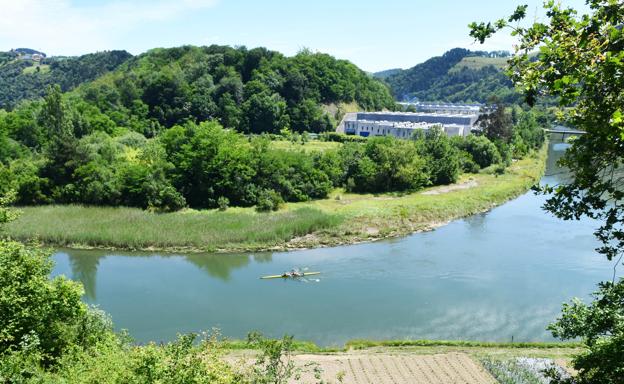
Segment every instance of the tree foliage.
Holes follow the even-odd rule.
[[[573,359],[574,367],[581,372],[580,383],[622,383],[624,379],[624,278],[617,282],[604,282],[599,284],[599,290],[594,293],[595,300],[588,305],[577,299],[568,304],[564,304],[561,317],[549,327],[555,337],[566,339],[573,339],[580,338],[586,343],[588,350]],[[553,372],[552,374],[560,381],[564,383],[574,383],[578,381],[562,380]]]
[[[7,56],[7,61],[0,60],[0,108],[11,109],[19,105],[22,100],[38,98],[44,95],[48,86],[58,83],[64,92],[70,90],[85,82],[90,81],[104,74],[114,70],[132,56],[125,51],[107,51],[75,57],[65,58],[45,58],[42,62],[43,67],[39,67],[31,61],[17,60],[12,56]],[[32,68],[47,68],[45,70],[28,71]]]
[[[537,22],[526,27],[514,24],[525,17],[527,6],[521,6],[507,19],[501,19],[494,23],[471,23],[471,36],[482,42],[500,29],[511,26],[519,41],[508,72],[515,84],[524,91],[527,102],[532,106],[541,96],[556,96],[562,109],[560,118],[572,126],[587,133],[576,139],[559,164],[570,169],[573,177],[568,184],[544,187],[541,191],[550,195],[544,208],[567,221],[587,216],[601,221],[602,225],[595,233],[602,245],[597,251],[619,264],[624,246],[624,212],[622,174],[624,113],[624,32],[624,8],[618,0],[589,0],[590,14],[579,16],[575,10],[561,6],[553,1],[546,1],[547,22]],[[624,341],[621,335],[621,324],[613,321],[613,309],[622,307],[621,299],[611,300],[621,295],[621,282],[602,285],[598,300],[588,307],[577,304],[564,307],[564,315],[554,328],[555,335],[565,338],[578,336],[584,337],[591,351],[575,360],[575,365],[580,371],[576,383],[622,383],[624,363],[621,359]],[[533,50],[538,50],[537,58],[530,57]]]
[[[195,208],[215,208],[231,206],[255,206],[260,210],[276,210],[285,202],[297,202],[326,197],[333,188],[340,187],[359,192],[413,191],[428,185],[447,184],[455,181],[461,169],[478,171],[473,158],[478,153],[464,150],[439,133],[414,141],[402,141],[392,138],[365,139],[324,131],[333,130],[336,116],[328,114],[322,104],[353,102],[368,109],[394,108],[394,103],[386,87],[348,62],[304,50],[290,59],[264,48],[187,47],[156,49],[128,60],[119,68],[69,93],[63,93],[60,86],[51,86],[42,100],[25,102],[12,111],[0,113],[0,192],[16,190],[18,204],[73,203],[94,205],[133,206],[160,211],[173,211],[188,206]],[[270,140],[287,136],[296,141],[308,139],[307,131],[322,132],[321,139],[346,143],[340,149],[317,153],[277,149]]]

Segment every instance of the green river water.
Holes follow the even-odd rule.
[[[138,342],[171,340],[180,332],[209,330],[216,326],[227,337],[242,338],[253,329],[277,338],[285,333],[323,345],[341,345],[349,339],[460,339],[502,341],[542,341],[553,340],[545,328],[558,315],[561,303],[575,296],[587,298],[599,281],[611,279],[613,264],[594,252],[597,244],[592,234],[597,223],[589,221],[563,222],[540,210],[544,198],[530,192],[489,212],[453,222],[432,232],[420,233],[399,239],[366,244],[281,253],[219,254],[168,254],[98,251],[59,250],[54,256],[56,263],[54,274],[64,274],[83,283],[86,291],[85,301],[98,306],[112,315],[118,329],[127,329]],[[551,141],[547,174],[542,181],[552,185],[567,177],[554,164],[567,145]],[[317,278],[297,280],[259,280],[260,276],[280,273],[297,266],[323,272]]]

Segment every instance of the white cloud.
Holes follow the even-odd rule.
[[[127,33],[145,23],[166,21],[181,17],[189,13],[214,6],[218,0],[171,0],[137,1],[132,2],[116,0],[104,4],[79,6],[68,0],[0,0],[0,50],[19,47],[29,47],[42,50],[50,54],[77,54],[115,48],[115,44]]]

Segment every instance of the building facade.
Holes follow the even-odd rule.
[[[381,136],[393,136],[399,138],[411,138],[414,133],[418,130],[428,130],[434,127],[438,126],[449,136],[466,136],[470,134],[479,116],[479,113],[435,113],[419,112],[415,113],[405,112],[360,112],[347,115],[343,122],[344,133],[350,135],[356,135],[364,137]]]
[[[440,113],[463,114],[479,114],[484,108],[488,108],[484,104],[474,103],[456,103],[434,102],[411,101],[413,102],[404,102],[398,103],[406,107],[412,107],[417,112]]]

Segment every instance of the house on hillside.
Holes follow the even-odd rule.
[[[46,58],[46,54],[32,49],[26,48],[18,48],[11,50],[11,52],[17,54],[17,58],[21,60],[25,60],[39,62]]]

